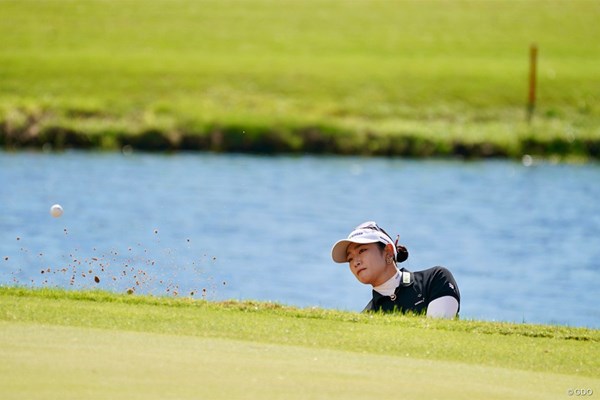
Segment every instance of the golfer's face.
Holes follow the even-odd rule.
[[[347,259],[351,271],[354,275],[361,283],[374,285],[378,283],[380,279],[379,278],[383,273],[386,266],[384,254],[379,248],[376,243],[362,244],[353,243],[348,246],[347,253]]]

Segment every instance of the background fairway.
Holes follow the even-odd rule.
[[[122,141],[119,134],[134,135],[154,130],[166,135],[167,145],[182,146],[178,135],[204,135],[217,129],[233,130],[250,141],[254,132],[276,131],[280,135],[295,129],[317,127],[319,131],[413,135],[442,143],[440,152],[453,141],[491,143],[510,153],[519,153],[522,137],[543,141],[562,140],[552,152],[585,152],[580,141],[599,138],[600,57],[600,3],[592,1],[356,1],[326,0],[280,2],[268,0],[220,1],[79,1],[0,1],[0,36],[0,119],[8,137],[47,134],[46,140],[60,144],[52,129],[60,128],[92,135],[94,144],[108,148]],[[538,116],[531,127],[524,123],[527,92],[528,48],[533,41],[540,47]],[[286,138],[286,150],[303,147],[298,138]]]
[[[303,310],[264,303],[210,303],[199,301],[120,295],[98,292],[68,292],[60,290],[32,290],[0,288],[0,386],[4,398],[226,398],[363,398],[372,396],[391,397],[400,393],[412,398],[484,398],[513,399],[558,398],[566,395],[569,388],[599,388],[600,333],[596,330],[562,327],[489,323],[470,321],[442,321],[400,315],[369,315],[310,309]]]

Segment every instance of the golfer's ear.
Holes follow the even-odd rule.
[[[386,255],[388,255],[393,258],[394,256],[394,248],[392,244],[387,244],[385,249],[386,253]]]

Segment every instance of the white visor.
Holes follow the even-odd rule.
[[[381,242],[386,245],[391,244],[394,252],[394,259],[396,256],[396,247],[390,238],[383,232],[380,229],[375,222],[369,221],[360,225],[351,232],[347,238],[337,241],[332,248],[332,257],[335,262],[339,263],[343,263],[347,262],[347,248],[352,243],[357,243],[364,244]]]

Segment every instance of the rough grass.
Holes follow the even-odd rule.
[[[515,156],[528,153],[566,157],[600,157],[600,109],[597,94],[600,90],[600,48],[599,3],[590,1],[359,1],[324,0],[280,2],[269,0],[219,1],[43,1],[6,1],[1,1],[0,46],[0,145],[100,148],[118,148],[124,145],[145,149],[204,149],[220,151],[319,152],[414,155]],[[537,111],[531,126],[525,122],[528,46],[535,41],[540,49]]]

